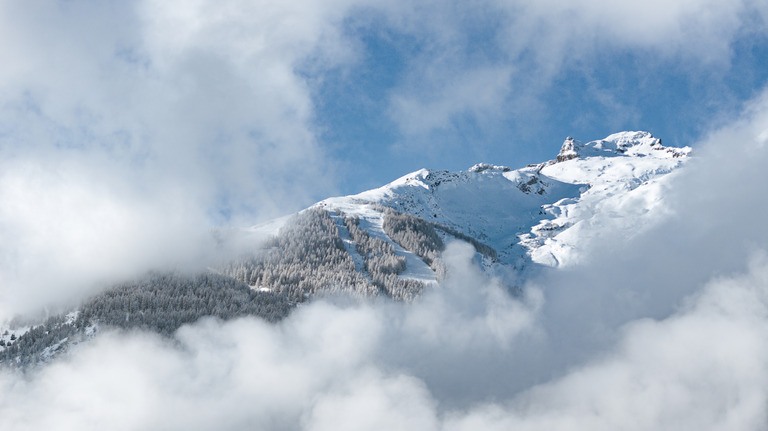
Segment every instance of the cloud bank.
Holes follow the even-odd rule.
[[[156,267],[205,263],[201,256],[214,247],[207,231],[215,225],[250,223],[297,209],[322,191],[326,195],[335,182],[329,172],[333,164],[317,140],[307,79],[299,74],[299,67],[328,68],[344,62],[347,55],[334,26],[348,7],[310,7],[301,3],[257,4],[250,2],[139,2],[99,4],[92,2],[50,2],[29,6],[9,3],[0,7],[0,61],[6,65],[0,73],[0,227],[0,288],[1,318],[98,289],[112,281]]]

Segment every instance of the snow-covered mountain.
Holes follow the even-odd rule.
[[[382,206],[419,217],[462,233],[495,249],[498,257],[496,264],[524,271],[531,262],[554,267],[578,263],[581,250],[600,237],[607,227],[617,228],[628,236],[635,234],[656,221],[665,208],[659,205],[665,177],[688,161],[691,149],[666,147],[648,132],[621,132],[596,141],[583,143],[568,137],[553,160],[516,169],[483,163],[472,166],[466,171],[454,172],[424,169],[408,174],[382,187],[349,196],[329,198],[314,205],[332,212],[340,212],[359,217],[372,235],[391,241],[382,229],[383,213],[376,209]],[[419,262],[404,252],[409,258],[405,277],[432,279]]]
[[[83,303],[78,309],[67,311],[37,324],[28,321],[0,329],[0,362],[34,363],[45,360],[98,333],[100,326],[139,327],[170,335],[181,325],[209,315],[225,319],[243,315],[257,315],[271,321],[282,319],[296,305],[317,294],[344,293],[356,296],[386,296],[396,300],[410,301],[442,279],[445,269],[440,255],[448,241],[465,241],[475,246],[477,264],[484,270],[498,276],[512,289],[520,288],[529,273],[543,266],[558,267],[578,264],[586,249],[610,235],[631,236],[664,219],[663,190],[670,174],[689,160],[690,148],[665,147],[648,132],[622,132],[586,144],[568,137],[553,160],[516,169],[481,162],[461,172],[421,169],[376,189],[349,196],[328,198],[300,212],[245,230],[271,238],[254,246],[253,253],[197,276],[155,273],[141,280],[120,284]]]

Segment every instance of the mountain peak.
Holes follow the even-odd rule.
[[[671,158],[685,157],[690,153],[691,147],[680,148],[663,146],[660,139],[654,137],[650,132],[642,131],[626,131],[613,134],[603,139],[585,143],[575,140],[571,137],[566,138],[554,163],[563,162],[577,158],[629,156],[640,157]]]
[[[359,217],[363,226],[373,226],[374,233],[387,240],[380,228],[383,216],[376,208],[386,208],[423,219],[480,242],[495,250],[498,264],[514,266],[518,270],[532,263],[550,266],[569,265],[579,260],[579,247],[585,247],[590,238],[599,237],[599,226],[611,224],[641,225],[659,204],[657,188],[663,177],[684,164],[691,148],[664,147],[650,132],[629,132],[614,133],[603,139],[584,143],[569,137],[565,140],[557,159],[516,169],[489,163],[479,163],[463,171],[423,169],[407,174],[389,184],[351,196],[329,198],[317,204],[321,207]],[[603,208],[622,208],[607,211]]]
[[[475,172],[477,173],[485,171],[490,171],[509,172],[513,169],[509,168],[511,167],[495,165],[487,163],[478,163],[468,169],[469,172]]]

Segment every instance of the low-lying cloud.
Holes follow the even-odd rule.
[[[411,305],[338,306],[322,301],[301,309],[276,327],[250,318],[224,323],[207,319],[179,330],[173,342],[145,333],[105,333],[70,356],[28,376],[0,375],[0,422],[4,429],[261,429],[354,430],[383,429],[455,430],[488,429],[550,430],[579,428],[602,429],[760,429],[766,422],[768,344],[763,335],[768,328],[768,260],[758,255],[746,274],[714,280],[665,319],[638,319],[615,329],[616,342],[604,352],[594,352],[584,360],[559,369],[535,365],[551,363],[545,355],[570,355],[569,346],[551,345],[559,336],[544,332],[536,301],[498,309],[516,300],[509,297],[499,304],[492,285],[472,286],[474,307],[462,310],[451,285],[427,295],[425,302]],[[567,325],[569,316],[548,316],[562,319],[559,325]],[[467,258],[468,249],[452,251]]]
[[[309,56],[318,55],[318,67],[333,67],[347,60],[335,26],[347,8],[307,8],[296,2],[260,7],[241,1],[187,3],[146,1],[106,4],[75,2],[42,2],[36,5],[6,4],[0,7],[0,62],[6,65],[0,73],[0,237],[0,318],[70,299],[155,267],[206,264],[200,257],[212,248],[209,233],[211,227],[252,223],[305,207],[320,193],[328,195],[336,182],[329,172],[333,164],[316,138],[310,88],[297,70],[300,65],[310,66]]]

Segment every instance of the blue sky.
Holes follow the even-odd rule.
[[[409,133],[398,121],[392,109],[392,100],[406,87],[430,80],[428,74],[414,75],[425,49],[416,37],[380,24],[347,25],[345,30],[360,43],[361,55],[357,62],[346,68],[325,73],[314,94],[318,123],[322,129],[320,137],[344,167],[340,187],[341,193],[353,193],[377,186],[408,172],[424,167],[453,170],[465,169],[476,162],[484,161],[516,167],[553,158],[566,135],[582,140],[598,139],[620,130],[649,130],[669,145],[693,145],[705,135],[740,113],[744,103],[755,97],[765,87],[768,76],[768,39],[760,27],[739,29],[734,34],[721,58],[707,58],[689,54],[685,45],[672,54],[653,49],[637,49],[631,46],[612,46],[588,50],[563,64],[547,79],[537,82],[538,65],[526,58],[511,58],[497,41],[502,23],[494,21],[460,28],[459,38],[465,45],[449,60],[459,70],[485,63],[495,67],[520,67],[509,79],[530,81],[535,90],[521,94],[510,88],[488,107],[488,112],[460,111],[437,126]]]
[[[768,4],[754,0],[652,0],[637,4],[607,0],[556,1],[348,0],[215,0],[60,1],[0,3],[0,201],[0,281],[0,304],[25,292],[48,292],[51,285],[84,286],[158,265],[199,260],[211,249],[209,230],[214,226],[249,225],[294,212],[328,196],[354,193],[375,187],[422,167],[456,170],[484,161],[516,167],[553,158],[566,135],[587,141],[628,129],[649,130],[669,145],[694,145],[714,130],[739,121],[749,103],[764,94],[768,77]]]
[[[79,0],[42,2],[32,6],[12,4],[2,6],[3,40],[0,51],[7,66],[0,76],[0,149],[8,163],[28,162],[45,168],[93,174],[91,179],[112,188],[116,175],[136,192],[165,187],[203,209],[212,224],[246,223],[299,209],[330,195],[354,193],[383,184],[421,167],[455,170],[483,161],[515,167],[551,159],[566,136],[590,141],[624,129],[649,130],[670,145],[695,145],[698,138],[740,114],[744,104],[762,91],[768,77],[768,36],[765,3],[748,0],[730,2],[678,0],[627,6],[604,0],[520,2],[427,0],[417,3],[370,0],[296,1],[170,1],[98,2]]]

